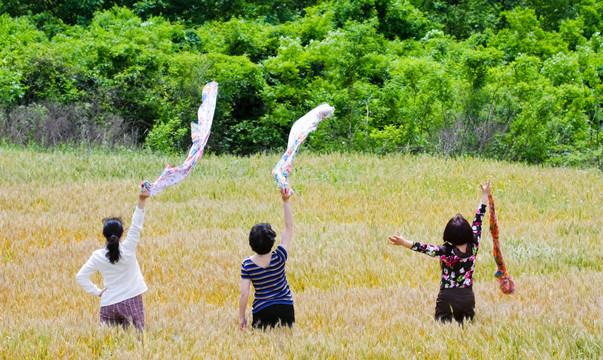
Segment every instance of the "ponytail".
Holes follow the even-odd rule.
[[[106,239],[106,246],[107,252],[105,255],[112,265],[119,261],[121,255],[119,247],[119,241],[123,233],[123,226],[121,220],[117,218],[112,218],[110,219],[104,219],[103,234]]]
[[[109,239],[107,239],[106,249],[109,251],[106,254],[107,259],[113,264],[120,260],[120,256],[119,243],[119,239],[120,238],[115,235],[111,235]]]

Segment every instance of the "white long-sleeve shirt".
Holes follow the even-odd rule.
[[[102,296],[100,302],[100,306],[105,306],[114,304],[138,295],[148,290],[143,278],[136,256],[136,249],[140,238],[140,234],[143,229],[144,211],[137,207],[132,218],[131,226],[124,241],[118,246],[121,252],[121,256],[118,262],[111,264],[105,255],[109,250],[103,249],[96,250],[76,275],[76,279],[80,286],[87,292],[98,297],[102,290],[90,280],[90,275],[99,270],[103,276],[105,291]]]

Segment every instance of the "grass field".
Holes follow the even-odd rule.
[[[137,153],[111,154],[40,153],[0,148],[0,359],[230,359],[355,359],[359,358],[546,359],[599,359],[603,357],[602,313],[603,305],[603,176],[599,170],[547,168],[474,159],[447,159],[422,156],[313,155],[301,152],[296,158],[291,182],[297,192],[292,199],[295,226],[287,273],[294,296],[297,323],[294,328],[262,332],[238,330],[237,306],[241,259],[252,254],[247,243],[248,230],[257,222],[270,222],[279,234],[283,227],[281,200],[270,171],[280,156],[228,157],[204,156],[185,181],[149,200],[138,257],[149,291],[144,294],[147,322],[144,345],[133,331],[98,326],[99,299],[84,292],[75,281],[75,275],[94,250],[103,246],[101,218],[120,215],[128,226],[137,198],[137,185],[144,179],[155,180],[167,162],[177,166],[184,157],[167,158]],[[518,288],[513,296],[502,295],[495,281],[491,239],[486,223],[475,274],[476,320],[467,326],[435,323],[433,316],[439,281],[438,260],[387,243],[387,236],[398,230],[410,239],[439,244],[446,221],[457,212],[471,218],[480,198],[479,183],[491,177],[505,259]]]

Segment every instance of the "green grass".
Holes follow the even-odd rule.
[[[297,323],[294,328],[260,332],[238,330],[237,302],[241,259],[251,254],[247,241],[248,230],[257,222],[270,222],[279,234],[283,225],[281,200],[270,172],[279,154],[247,157],[203,156],[186,180],[149,200],[138,259],[149,290],[143,296],[147,315],[146,340],[143,346],[134,332],[98,326],[98,299],[87,294],[75,283],[75,274],[95,249],[102,247],[101,218],[118,215],[128,224],[137,198],[137,186],[143,179],[154,180],[166,164],[179,165],[184,157],[162,157],[141,152],[110,153],[90,152],[74,153],[0,149],[0,358],[13,359],[150,358],[257,358],[278,359],[371,358],[598,359],[602,357],[603,259],[603,187],[601,171],[538,167],[479,159],[397,155],[379,156],[347,154],[316,155],[299,153],[290,180],[297,194],[292,198],[295,226],[287,273],[294,296]],[[445,224],[457,212],[471,218],[480,197],[479,183],[492,178],[504,256],[518,289],[513,296],[502,295],[493,277],[495,267],[486,223],[475,274],[476,320],[465,328],[433,321],[439,278],[438,260],[387,244],[387,236],[399,230],[410,239],[439,244]]]

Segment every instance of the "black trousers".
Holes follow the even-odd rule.
[[[294,309],[293,305],[285,304],[273,304],[275,305],[270,305],[253,314],[252,327],[257,328],[264,329],[268,327],[274,327],[279,325],[291,327],[295,321]]]
[[[474,294],[472,288],[467,287],[465,288],[460,288],[440,289],[436,303],[435,314],[435,319],[444,322],[449,322],[453,319],[462,324],[465,319],[472,320],[474,316],[475,300]]]

